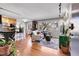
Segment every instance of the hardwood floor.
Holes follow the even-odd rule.
[[[28,34],[25,39],[17,41],[16,42],[17,56],[60,56],[65,54],[62,53],[58,50],[53,49],[39,45],[40,44],[33,42],[32,44],[32,40],[30,36]]]

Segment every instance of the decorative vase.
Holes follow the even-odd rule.
[[[70,40],[69,36],[64,35],[60,35],[62,36],[59,36],[59,47],[61,51],[65,54],[70,54]]]
[[[46,41],[50,41],[51,40],[50,36],[46,36]]]

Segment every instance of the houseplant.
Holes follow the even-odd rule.
[[[15,42],[13,42],[11,50],[10,56],[15,56],[16,54],[16,49]]]
[[[6,56],[10,55],[12,47],[13,41],[11,40],[6,41],[8,40],[4,38],[1,38],[0,41],[0,55],[6,55]]]
[[[63,25],[63,34],[59,36],[59,45],[60,51],[61,49],[63,53],[66,54],[70,54],[70,36],[68,35],[69,33],[68,34],[69,28],[65,28],[64,22]]]

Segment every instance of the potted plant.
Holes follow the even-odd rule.
[[[11,51],[12,41],[11,40],[7,41],[5,38],[1,38],[0,41],[0,55],[9,55]]]
[[[61,49],[63,53],[66,54],[70,54],[70,36],[68,34],[67,36],[69,28],[65,29],[65,25],[63,23],[63,35],[60,35],[59,38],[59,45],[60,51]]]
[[[16,56],[16,49],[15,42],[13,42],[11,50],[10,56]]]

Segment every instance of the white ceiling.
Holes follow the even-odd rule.
[[[13,17],[13,18],[24,18],[24,19],[39,20],[40,19],[56,18],[59,17],[59,3],[4,3],[4,4],[2,4],[0,3],[0,7],[4,8],[4,9],[10,10],[11,12],[7,12],[8,11],[2,10],[0,9],[0,14],[4,15],[5,16]],[[67,4],[63,4],[63,8],[62,8],[64,10],[64,8],[66,7]],[[13,12],[13,13],[12,13]]]

